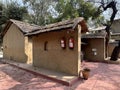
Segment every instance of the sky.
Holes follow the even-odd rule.
[[[112,9],[107,9],[107,10],[103,12],[103,16],[104,14],[105,19],[109,20],[111,16],[112,12]],[[120,0],[114,0],[115,1],[117,2],[116,6],[117,6],[118,11],[116,15],[115,19],[120,19]],[[95,6],[99,7],[100,5],[100,1],[102,0],[87,0],[85,1],[96,2]],[[104,0],[104,3],[108,2],[113,1],[113,0]]]
[[[12,1],[16,1],[21,5],[23,5],[22,0],[0,0],[0,2],[4,3],[8,3]]]
[[[116,15],[115,19],[120,19],[120,0],[115,0],[117,1],[117,5],[116,3],[118,11]],[[105,19],[109,19],[111,15],[112,11],[113,10],[109,9],[104,12],[103,11],[103,15],[105,16]]]

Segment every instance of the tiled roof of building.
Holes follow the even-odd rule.
[[[24,22],[16,20],[10,19],[7,23],[3,31],[5,31],[0,35],[4,36],[7,31],[12,24],[15,24],[20,30],[23,34],[25,34],[32,31],[36,30],[40,28],[40,26],[36,25],[34,25]]]
[[[46,25],[48,26],[44,26],[39,29],[36,30],[28,33],[25,35],[35,35],[41,33],[53,31],[59,30],[70,29],[68,28],[75,29],[78,24],[80,24],[82,29],[82,33],[83,32],[89,31],[88,30],[87,26],[83,18],[81,17],[79,17],[74,19],[62,21],[57,23]]]
[[[81,39],[82,38],[105,38],[106,34],[104,33],[102,34],[88,34],[82,35]]]
[[[74,30],[79,23],[81,26],[82,32],[87,32],[88,30],[87,26],[84,20],[84,18],[80,17],[77,18],[69,20],[67,20],[59,22],[52,24],[47,25],[45,26],[31,25],[31,24],[16,20],[10,19],[4,29],[4,32],[2,34],[3,37],[7,31],[11,25],[11,24],[15,24],[20,30],[20,32],[21,30],[23,34],[28,35],[36,35],[36,34],[48,32],[53,31],[62,30],[69,29],[73,29]]]
[[[22,31],[22,32],[26,33],[36,30],[40,28],[40,26],[32,24],[31,24],[24,22],[16,20],[10,19],[10,22],[12,22],[19,27]]]
[[[102,27],[94,28],[90,28],[89,31],[96,31],[105,30],[106,26],[100,26]]]

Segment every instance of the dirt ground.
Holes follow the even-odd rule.
[[[0,90],[120,90],[120,64],[116,65],[114,64],[96,63],[89,62],[85,63],[85,66],[90,68],[91,70],[90,76],[88,80],[81,80],[72,86],[67,86],[57,83],[56,82],[45,79],[39,76],[37,76],[25,71],[9,65],[8,64],[4,64],[0,62]]]

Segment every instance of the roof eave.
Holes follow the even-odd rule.
[[[50,31],[43,32],[39,33],[27,33],[24,35],[28,36],[32,36],[40,34],[49,32],[60,31],[64,29],[72,29],[72,27],[68,27],[66,28],[62,28]]]
[[[80,17],[75,19],[74,19],[73,23],[70,23],[66,25],[65,23],[65,25],[63,24],[59,25],[61,26],[56,26],[55,28],[55,26],[51,28],[43,29],[45,28],[41,29],[43,31],[37,30],[34,32],[32,32],[25,34],[29,36],[38,34],[48,32],[60,30],[66,29],[70,29],[75,30],[75,28],[79,25],[81,25],[81,32],[83,33],[88,32],[88,29],[86,24],[84,20],[85,19]],[[55,24],[56,24],[56,23],[55,22]]]
[[[10,27],[13,22],[9,21],[8,21],[5,26],[2,33],[1,34],[2,37],[4,37],[4,36]]]

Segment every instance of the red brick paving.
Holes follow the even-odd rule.
[[[116,65],[114,64],[96,63],[90,62],[86,62],[84,66],[87,67],[89,67],[91,69],[90,76],[88,80],[81,80],[72,86],[67,86],[48,80],[43,78],[39,76],[37,76],[25,71],[14,67],[7,64],[4,64],[0,63],[0,90],[120,90],[120,64]]]

